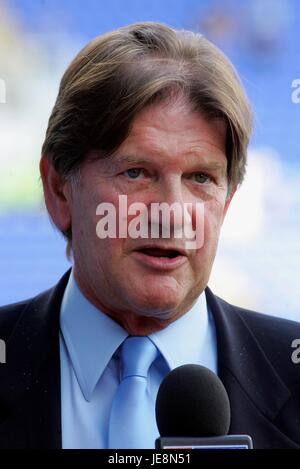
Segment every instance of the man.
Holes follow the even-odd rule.
[[[251,434],[255,448],[297,448],[300,444],[300,390],[299,369],[291,358],[291,342],[300,335],[299,324],[258,314],[232,306],[214,295],[207,287],[222,224],[233,196],[245,173],[246,154],[251,128],[251,114],[247,100],[232,66],[219,50],[202,36],[154,23],[141,23],[128,26],[96,38],[79,53],[65,72],[47,130],[40,166],[47,209],[53,222],[68,240],[68,251],[73,259],[73,269],[65,274],[55,287],[30,300],[0,308],[0,336],[7,342],[7,363],[1,366],[0,417],[0,446],[12,448],[93,448],[152,447],[158,434],[155,422],[154,405],[160,381],[172,369],[187,362],[206,366],[219,375],[228,393],[231,406],[231,434]],[[159,228],[159,236],[136,236],[139,227],[129,231],[137,215],[135,203],[146,217],[138,218],[141,225]],[[194,235],[201,234],[200,243],[189,248],[187,230],[177,237],[184,219]],[[176,209],[167,218],[152,211],[153,204],[163,204]],[[114,210],[107,218],[106,233],[101,223],[112,206]],[[144,371],[129,370],[147,360]],[[125,195],[128,209],[125,216],[121,206]],[[169,222],[169,236],[162,235]],[[108,226],[112,215],[117,220]]]

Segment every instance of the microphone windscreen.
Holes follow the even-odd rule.
[[[164,437],[205,437],[226,435],[228,433],[230,424],[230,405],[227,393],[223,384],[216,374],[207,368],[199,365],[190,364],[177,367],[173,370],[163,379],[158,392],[156,402],[156,420],[160,435]]]

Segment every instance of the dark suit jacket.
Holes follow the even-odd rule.
[[[292,350],[291,345],[293,339],[300,338],[300,324],[290,321],[267,316],[232,306],[216,296],[207,287],[206,294],[209,306],[215,319],[218,347],[218,373],[228,393],[231,404],[231,434],[248,434],[252,436],[255,448],[300,448],[300,365],[294,364],[291,359]],[[0,338],[5,340],[7,345],[6,364],[0,364],[0,448],[61,448],[60,360],[59,355],[59,318],[61,301],[69,276],[68,271],[55,287],[29,300],[0,308]]]

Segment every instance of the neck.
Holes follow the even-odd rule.
[[[98,298],[96,298],[91,289],[82,282],[81,281],[81,277],[77,275],[76,269],[74,269],[74,276],[77,284],[82,293],[87,299],[94,306],[112,319],[130,334],[128,335],[145,336],[163,329],[183,315],[190,309],[191,305],[184,305],[185,307],[168,315],[168,317],[162,319],[154,316],[144,315],[141,313],[134,312],[129,309],[120,310],[116,308],[111,308],[106,305]]]

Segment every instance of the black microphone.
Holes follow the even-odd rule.
[[[207,368],[199,365],[190,364],[178,367],[173,370],[163,379],[158,392],[156,402],[156,419],[159,432],[161,436],[155,443],[156,449],[180,448],[193,449],[253,449],[252,440],[248,435],[227,435],[230,425],[230,402],[225,387],[217,375]]]

